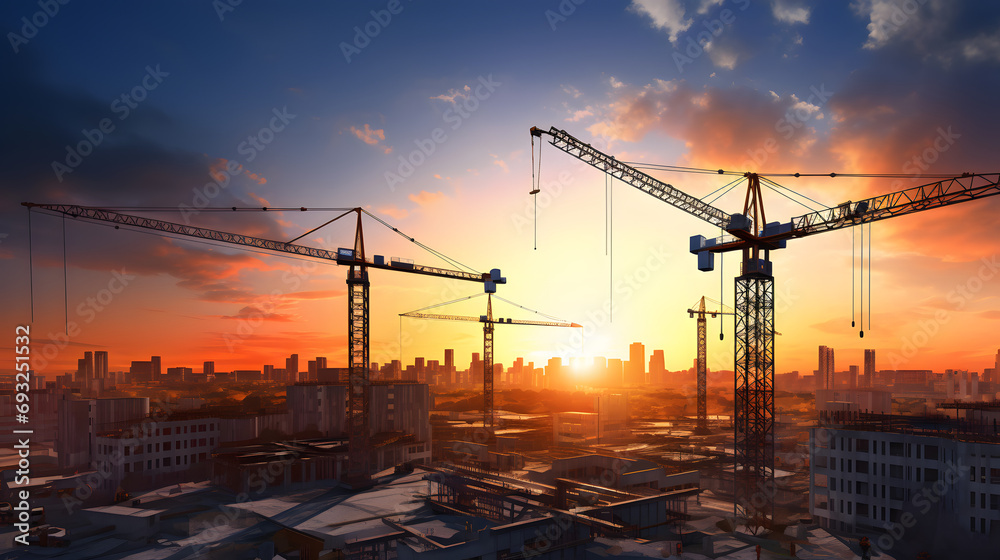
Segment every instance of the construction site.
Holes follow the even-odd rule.
[[[819,6],[798,0],[632,0],[623,8],[566,0],[523,7],[402,4],[301,8],[212,3],[207,24],[184,7],[122,7],[120,13],[44,0],[7,19],[12,53],[2,54],[16,88],[6,138],[0,257],[20,284],[0,294],[16,342],[0,377],[0,559],[481,560],[656,558],[704,560],[992,558],[1000,543],[1000,357],[995,344],[999,174],[990,131],[1000,52],[993,7],[885,0]],[[137,83],[119,65],[145,71]]]

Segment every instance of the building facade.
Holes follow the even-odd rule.
[[[874,533],[893,534],[903,528],[907,530],[952,531],[961,539],[978,539],[984,542],[1000,538],[1000,444],[995,442],[967,441],[934,435],[918,435],[899,430],[840,429],[818,427],[810,430],[810,513],[823,528],[851,533]]]

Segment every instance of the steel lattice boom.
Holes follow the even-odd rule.
[[[494,425],[493,418],[495,409],[493,369],[494,347],[494,325],[514,325],[581,328],[580,324],[567,322],[522,320],[507,318],[494,319],[492,312],[492,296],[488,294],[487,313],[479,317],[413,312],[404,313],[399,316],[422,319],[483,322],[484,338],[483,367],[484,379],[484,426],[488,429]]]
[[[721,210],[644,173],[578,140],[564,131],[553,127],[548,132],[532,126],[531,135],[539,137],[543,134],[550,134],[552,145],[605,172],[653,196],[686,212],[721,228],[729,227],[730,216]]]
[[[553,145],[587,163],[687,212],[726,230],[728,234],[713,240],[697,235],[690,238],[690,252],[697,255],[699,271],[714,270],[714,253],[742,251],[741,272],[736,279],[735,406],[735,515],[752,530],[769,525],[773,517],[774,413],[773,375],[774,361],[774,338],[773,281],[769,251],[786,247],[787,240],[956,204],[1000,194],[1000,174],[967,174],[851,203],[847,201],[833,208],[796,217],[786,223],[766,223],[759,174],[747,172],[748,188],[742,214],[728,214],[647,175],[556,128],[545,131],[532,126],[531,137],[551,134]],[[705,334],[699,329],[699,345]],[[540,191],[533,185],[532,194]]]
[[[370,467],[371,453],[369,428],[370,342],[369,268],[380,269],[484,283],[489,287],[506,281],[497,268],[488,273],[475,273],[414,264],[410,261],[394,260],[387,262],[380,255],[372,259],[366,258],[361,220],[362,208],[356,208],[357,224],[353,249],[343,248],[333,251],[245,235],[180,224],[157,219],[126,214],[104,209],[71,205],[41,204],[23,202],[23,206],[59,213],[71,217],[153,230],[178,235],[332,261],[350,267],[347,277],[348,293],[348,350],[349,378],[348,419],[349,453],[348,478],[353,484],[364,485],[370,480]]]

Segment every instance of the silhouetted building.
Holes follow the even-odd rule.
[[[299,381],[299,369],[298,354],[293,354],[288,358],[286,358],[285,373],[287,382],[291,383],[295,383]]]
[[[109,373],[109,356],[107,351],[94,351],[94,377],[101,379],[107,378]]]
[[[152,356],[151,359],[153,380],[159,380],[162,374],[161,361],[161,356]]]
[[[875,369],[875,349],[865,349],[864,356],[864,379],[862,384],[864,388],[873,388]]]
[[[644,344],[636,342],[629,345],[629,359],[626,369],[626,383],[639,386],[643,385],[647,383],[645,367],[645,357]]]
[[[149,361],[132,361],[129,371],[130,381],[133,383],[152,382],[153,378],[153,364]]]
[[[666,375],[664,351],[662,350],[654,350],[649,359],[649,382],[653,385],[664,385],[666,382]]]

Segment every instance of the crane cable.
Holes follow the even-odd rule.
[[[34,323],[34,315],[33,282],[33,260],[32,239],[31,216],[31,207],[28,207],[28,234],[29,256],[29,303],[31,322]]]
[[[855,251],[856,247],[855,228],[851,227],[852,239],[852,257],[851,264],[852,292],[852,320],[851,325],[853,329],[856,325],[855,316],[856,311],[855,302],[855,268],[856,264]]]
[[[63,264],[64,280],[64,299],[65,327],[65,334],[68,334],[68,282],[67,261],[66,238],[66,227],[65,214],[63,214],[62,219]]]
[[[615,199],[614,178],[609,174],[605,174],[608,187],[608,244],[610,248],[608,256],[608,323],[615,323]]]
[[[871,329],[871,307],[872,309],[871,300],[871,264],[872,260],[871,241],[872,236],[871,233],[872,223],[873,222],[869,221],[869,233],[868,240],[869,246],[868,277],[869,281],[868,298],[869,296],[868,315],[869,317],[868,324],[869,332]]]
[[[861,278],[860,283],[861,295],[860,302],[862,322],[861,328],[859,332],[859,337],[864,338],[864,327],[863,323],[864,311],[864,226],[862,222],[861,233],[861,257],[860,276]]]
[[[720,253],[720,312],[724,307],[724,257],[725,253]],[[724,339],[724,315],[720,313],[719,317],[720,319],[720,341]]]

